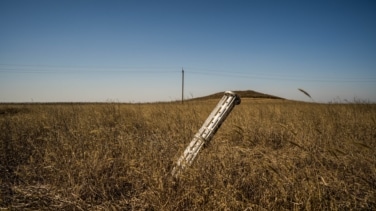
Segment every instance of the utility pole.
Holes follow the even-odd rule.
[[[183,105],[184,102],[184,70],[182,66],[182,101],[181,99]]]

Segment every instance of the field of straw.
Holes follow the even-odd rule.
[[[288,100],[256,99],[243,99],[241,104],[237,105],[209,144],[202,150],[190,168],[177,180],[171,179],[171,170],[193,137],[220,99],[175,103],[127,104],[114,103],[90,104],[0,104],[0,210],[195,210],[376,210],[376,104],[364,103],[340,104],[324,104],[293,102]]]

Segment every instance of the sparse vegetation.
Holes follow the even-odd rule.
[[[110,103],[106,104],[62,104],[0,105],[0,163],[1,187],[0,209],[19,210],[53,209],[60,210],[254,210],[376,210],[376,105],[368,103],[340,104],[321,104],[296,102],[274,99],[243,99],[241,104],[235,107],[209,145],[199,155],[195,162],[184,174],[179,181],[173,181],[170,175],[172,167],[216,104],[218,100],[189,101],[185,103],[125,104]]]

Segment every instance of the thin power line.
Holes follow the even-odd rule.
[[[70,68],[79,69],[176,69],[180,67],[174,66],[135,66],[131,65],[127,66],[115,65],[56,65],[36,64],[12,64],[0,63],[0,66],[11,67],[32,68],[43,68],[72,69]]]
[[[4,64],[0,64],[0,73],[11,73],[34,74],[58,74],[65,73],[69,74],[84,73],[121,73],[154,74],[165,74],[172,73],[176,74],[181,72],[177,70],[178,69],[173,67],[141,66],[106,66],[87,66],[43,65],[26,65]],[[266,80],[292,81],[305,82],[323,82],[346,83],[376,83],[376,78],[323,78],[311,77],[313,78],[291,76],[279,74],[257,73],[250,73],[227,71],[220,71],[198,68],[189,68],[193,70],[185,70],[186,74],[201,75],[207,75],[211,77],[221,77],[244,78]],[[196,71],[193,69],[201,69],[205,71]]]
[[[320,79],[320,77],[315,76],[311,76],[311,79],[307,75],[302,73],[300,74],[295,74],[291,75],[283,73],[277,72],[256,72],[253,70],[249,72],[245,73],[245,72],[234,71],[218,70],[203,68],[188,68],[191,70],[190,73],[206,75],[221,75],[225,76],[254,77],[260,78],[283,79],[287,79],[306,80],[320,80],[327,81],[325,80],[332,81],[369,81],[373,82],[376,81],[376,77],[362,77],[342,77],[334,76],[330,77],[326,76]]]
[[[7,73],[27,73],[25,74],[32,73],[81,73],[149,73],[153,74],[158,73],[178,73],[178,71],[162,70],[114,70],[110,69],[96,70],[79,70],[75,69],[67,70],[48,70],[28,69],[10,68],[4,69],[6,68],[0,68],[0,72]]]
[[[246,74],[236,74],[219,72],[217,73],[209,73],[193,71],[187,71],[188,74],[190,74],[207,75],[211,77],[215,76],[224,77],[247,78],[252,79],[270,80],[291,81],[314,82],[327,82],[348,83],[356,83],[360,82],[369,83],[367,82],[372,83],[376,82],[376,79],[365,79],[361,78],[355,79],[343,79],[345,78],[339,79],[332,79],[312,78],[303,78],[291,77],[285,76],[287,77],[281,76],[277,77],[273,76],[269,76]]]
[[[0,64],[0,72],[17,73],[102,73],[100,72],[107,73],[113,72],[116,73],[169,73],[177,72],[176,67],[149,66],[95,66],[61,65],[35,65],[23,64],[19,65],[11,64]]]

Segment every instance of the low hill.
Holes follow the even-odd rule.
[[[240,96],[240,98],[244,99],[245,98],[255,98],[274,99],[285,99],[280,97],[279,97],[262,93],[251,90],[247,90],[243,91],[232,91],[234,92]],[[224,92],[219,92],[217,93],[201,97],[199,97],[191,99],[189,100],[199,100],[216,99],[220,99],[224,94]]]

